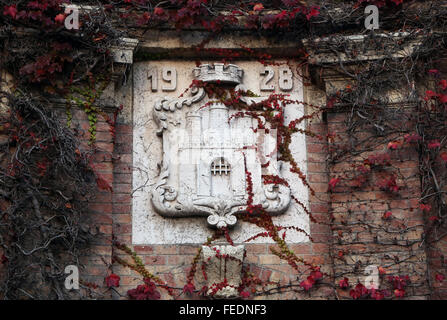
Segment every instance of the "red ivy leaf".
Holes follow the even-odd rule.
[[[435,277],[438,282],[443,282],[443,281],[445,278],[446,277],[442,274],[436,274],[436,275]]]
[[[385,295],[384,295],[383,291],[377,290],[373,288],[372,287],[370,295],[371,297],[372,298],[376,300],[381,300],[383,299]]]
[[[350,291],[350,295],[353,299],[357,299],[362,297],[368,294],[368,289],[363,285],[364,284],[358,283],[355,288]]]
[[[4,9],[3,15],[8,16],[8,15],[12,17],[14,19],[16,18],[17,10],[16,4],[14,4],[10,6],[5,6]]]
[[[99,189],[103,190],[107,190],[111,192],[113,192],[112,186],[110,185],[108,181],[104,179],[101,175],[97,173],[96,176],[96,182]]]
[[[258,3],[254,5],[253,10],[256,11],[260,11],[264,9],[264,7],[262,3]]]
[[[164,13],[164,12],[163,8],[157,7],[154,9],[154,14],[158,16],[162,16]]]
[[[399,186],[397,185],[396,178],[395,176],[392,176],[387,179],[384,179],[378,182],[377,185],[383,190],[393,192],[398,192],[399,190]]]
[[[300,287],[304,288],[304,290],[309,291],[311,289],[315,282],[314,278],[311,276],[308,277],[308,278],[300,283]]]
[[[388,211],[384,213],[382,218],[386,220],[387,219],[388,219],[392,216],[392,212],[390,211]]]
[[[386,271],[381,265],[378,269],[380,275],[382,275],[386,274]]]
[[[349,286],[349,279],[345,277],[344,279],[340,280],[339,284],[340,288],[345,289],[343,288],[348,288]]]
[[[430,69],[429,71],[428,69],[428,74],[435,74],[439,73],[439,70],[437,69]]]
[[[402,142],[400,141],[392,141],[388,143],[388,149],[396,150],[397,149],[402,145]]]
[[[329,182],[329,189],[331,190],[335,188],[337,184],[340,180],[340,178],[332,178]]]
[[[320,267],[316,267],[310,274],[310,275],[315,281],[320,279],[324,276],[323,275],[320,271]]]
[[[438,84],[440,87],[441,88],[444,90],[446,90],[447,88],[447,80],[443,79],[444,80],[440,80]]]
[[[440,147],[440,142],[437,140],[432,140],[434,141],[430,141],[428,144],[428,148],[430,149],[434,149]]]
[[[426,100],[426,101],[433,98],[433,97],[437,97],[439,95],[437,94],[431,90],[427,90],[426,93],[425,98],[424,96],[424,100]]]
[[[153,282],[149,279],[145,278],[144,281],[145,283],[142,285],[138,285],[137,288],[128,291],[127,293],[130,298],[130,299],[137,300],[159,300],[161,296],[159,292],[156,289],[155,283]]]
[[[333,97],[328,100],[327,101],[326,107],[328,108],[332,108],[334,105],[337,99],[336,97]]]
[[[54,19],[56,23],[62,24],[63,23],[65,19],[65,15],[63,14],[60,14],[56,15],[55,19]]]
[[[188,294],[192,294],[195,289],[194,283],[190,282],[186,284],[183,289],[183,292]]]
[[[405,134],[404,136],[405,142],[410,143],[419,141],[422,138],[417,134]]]
[[[307,14],[306,15],[307,20],[310,20],[312,17],[320,15],[319,14],[319,7],[314,7],[312,8],[311,8],[310,12]]]
[[[405,293],[405,290],[403,289],[395,289],[394,292],[395,297],[398,298],[404,297]]]
[[[106,286],[110,288],[113,287],[119,287],[120,277],[118,275],[111,273],[113,274],[111,274],[105,278],[106,284]]]

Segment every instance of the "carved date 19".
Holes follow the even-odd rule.
[[[171,67],[163,67],[161,73],[161,78],[163,82],[161,89],[163,91],[175,91],[177,84],[177,72],[175,68]],[[147,73],[147,77],[151,82],[151,89],[154,93],[159,89],[158,80],[158,68],[153,66],[149,68]]]

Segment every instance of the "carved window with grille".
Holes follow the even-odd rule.
[[[225,158],[221,157],[219,158],[214,160],[211,164],[211,174],[215,176],[216,175],[220,175],[224,174],[226,175],[230,174],[231,170],[230,164],[228,162]]]

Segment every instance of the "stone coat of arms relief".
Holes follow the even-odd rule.
[[[154,210],[162,216],[176,218],[196,216],[206,217],[209,226],[220,228],[234,226],[237,222],[236,213],[245,210],[248,198],[246,172],[250,172],[253,184],[254,204],[261,204],[270,215],[279,215],[289,208],[291,193],[289,186],[262,183],[262,175],[275,175],[281,177],[280,163],[276,162],[276,141],[275,130],[258,130],[256,119],[249,117],[232,117],[236,112],[221,102],[209,100],[203,88],[192,87],[189,97],[171,98],[158,98],[153,107],[153,118],[158,126],[157,134],[162,140],[162,160],[159,164],[160,173],[151,191],[151,200]],[[236,65],[216,63],[212,65],[204,64],[192,69],[195,79],[220,85],[231,86],[236,90],[247,91],[243,83],[244,70]],[[241,100],[248,105],[261,102],[269,97],[242,97]],[[178,112],[184,108],[188,108],[188,112]]]

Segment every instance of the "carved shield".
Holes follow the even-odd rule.
[[[262,130],[258,128],[258,120],[250,116],[234,117],[239,110],[234,110],[220,101],[211,99],[207,96],[203,87],[192,87],[189,97],[182,97],[174,99],[161,98],[156,101],[153,110],[153,116],[158,126],[157,134],[162,141],[163,159],[159,166],[160,172],[156,183],[151,192],[154,209],[162,216],[175,218],[193,216],[206,216],[209,226],[220,228],[234,226],[237,222],[236,213],[247,210],[248,201],[261,205],[269,214],[276,215],[282,213],[288,208],[290,201],[290,188],[282,184],[263,184],[262,175],[273,175],[281,177],[281,171],[276,160],[276,130]],[[235,65],[216,64],[212,65],[205,64],[194,69],[193,73],[196,79],[218,85],[235,87],[236,91],[242,92],[247,91],[242,84],[243,70]],[[243,97],[239,99],[248,105],[260,102],[268,97]],[[188,112],[176,112],[184,108],[189,108]],[[264,127],[269,128],[269,123]]]

